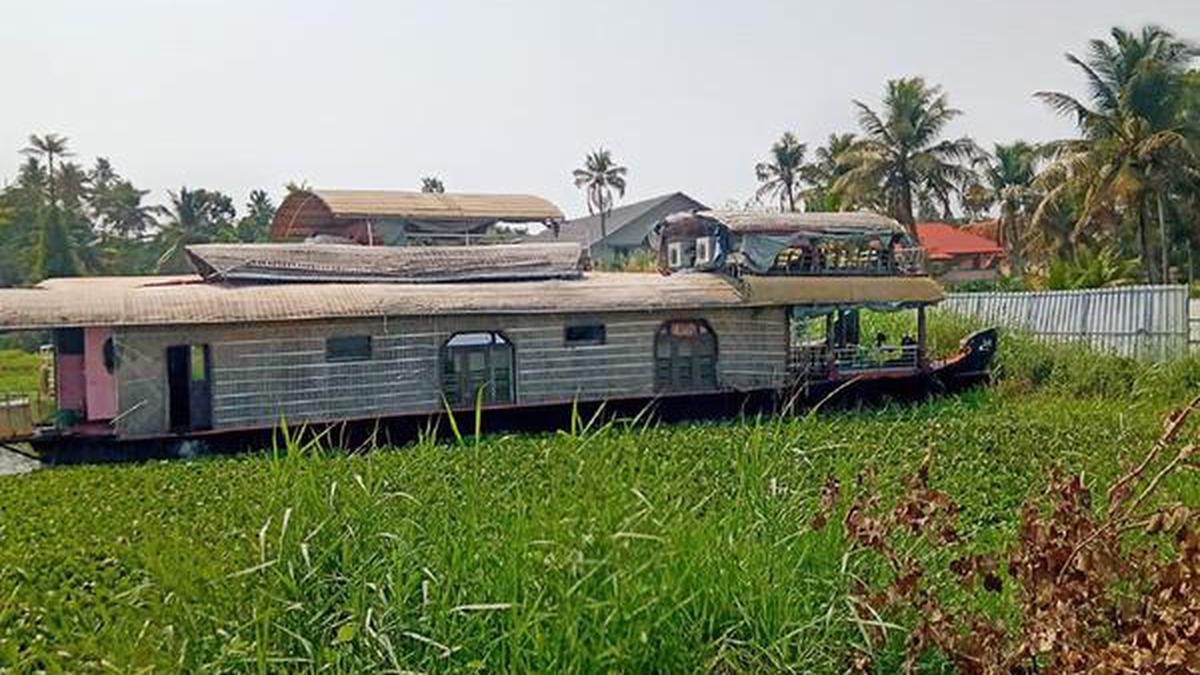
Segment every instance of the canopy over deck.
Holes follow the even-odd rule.
[[[293,281],[358,283],[365,282],[394,283],[427,283],[496,280],[567,279],[581,277],[584,264],[583,250],[577,243],[548,243],[544,244],[478,246],[386,247],[320,244],[206,244],[189,246],[187,252],[194,268],[208,281],[275,282]]]
[[[863,275],[893,276],[924,273],[919,249],[908,230],[891,218],[870,212],[806,213],[777,213],[746,211],[710,211],[679,212],[666,217],[657,227],[660,267],[667,269],[723,270],[731,266],[752,274]]]
[[[271,238],[277,241],[294,241],[317,235],[337,236],[365,243],[396,243],[388,239],[402,238],[405,233],[418,232],[433,236],[481,232],[498,221],[513,222],[538,222],[563,220],[563,213],[548,200],[532,195],[510,194],[467,194],[369,190],[337,190],[315,189],[292,191],[280,206],[271,225]]]
[[[768,213],[744,211],[712,210],[698,212],[694,214],[678,214],[681,220],[688,216],[715,221],[734,234],[760,234],[805,235],[817,237],[852,238],[873,237],[908,237],[908,231],[894,219],[871,212],[804,212]]]
[[[253,284],[204,281],[201,276],[77,278],[48,280],[31,289],[0,289],[0,331],[81,326],[157,326],[399,316],[441,316],[487,314],[528,314],[671,310],[802,305],[852,305],[869,303],[933,303],[943,298],[939,285],[927,278],[745,278],[738,280],[715,274],[695,274],[585,273],[582,278],[500,282],[430,283],[289,283]]]

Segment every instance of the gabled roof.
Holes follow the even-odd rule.
[[[356,245],[314,244],[206,244],[188,246],[186,250],[194,268],[208,281],[295,281],[337,283],[430,283],[492,280],[497,281],[581,277],[583,267],[583,252],[579,245],[570,242],[529,245],[377,247]]]
[[[532,195],[504,194],[427,193],[406,191],[313,189],[293,191],[285,199],[277,211],[271,226],[272,239],[279,240],[303,238],[316,233],[336,234],[350,223],[366,219],[386,219],[430,223],[463,223],[465,227],[473,227],[498,221],[527,222],[563,219],[563,213],[548,200]]]
[[[688,210],[705,208],[704,205],[682,192],[674,192],[614,208],[608,214],[605,225],[608,238],[612,238],[623,229],[654,213],[659,208],[673,201],[679,202],[674,210]],[[558,238],[549,229],[534,236],[532,241],[574,241],[588,247],[601,241],[601,219],[599,213],[564,222],[560,225]],[[645,223],[647,231],[656,223],[649,222]]]
[[[915,228],[922,247],[926,250],[928,258],[932,260],[947,260],[959,255],[1003,255],[1003,250],[997,242],[947,223],[930,222],[916,224]]]

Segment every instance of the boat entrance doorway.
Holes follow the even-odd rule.
[[[655,366],[654,387],[656,392],[711,391],[717,389],[717,347],[716,336],[704,321],[670,321],[663,324],[656,333],[655,346]]]
[[[175,432],[206,430],[212,428],[212,397],[210,351],[208,344],[171,346],[167,348],[168,406],[170,429]]]
[[[445,344],[442,351],[442,382],[443,394],[451,406],[461,407],[473,405],[477,399],[483,404],[510,404],[515,401],[514,388],[514,350],[511,342],[498,332],[468,332],[455,334]]]

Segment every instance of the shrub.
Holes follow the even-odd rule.
[[[1141,459],[1108,486],[1106,507],[1098,512],[1084,474],[1052,473],[1045,490],[1022,507],[1016,541],[1001,553],[976,553],[959,540],[959,507],[946,492],[931,487],[931,453],[908,481],[908,490],[891,509],[883,508],[876,485],[867,472],[859,475],[858,494],[845,513],[842,530],[851,548],[848,558],[863,553],[882,562],[886,578],[876,585],[855,576],[849,605],[866,641],[850,660],[858,672],[872,671],[874,653],[887,644],[901,622],[911,622],[905,646],[908,669],[929,651],[937,653],[963,673],[1200,673],[1200,533],[1196,528],[1200,512],[1179,502],[1154,502],[1160,487],[1182,471],[1200,470],[1193,444],[1178,442],[1190,414],[1200,409],[1200,396],[1187,407],[1168,416],[1164,433]],[[948,579],[957,579],[969,594],[1001,594],[1011,584],[1017,614],[1011,620],[985,612],[987,601],[976,601],[964,608],[949,600]],[[828,479],[814,526],[823,526],[837,501],[838,482]],[[928,565],[918,548],[952,552],[944,574]]]

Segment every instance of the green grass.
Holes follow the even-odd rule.
[[[825,474],[834,472],[847,487],[864,465],[874,466],[888,492],[934,448],[934,483],[962,503],[965,533],[976,546],[994,546],[1012,537],[1020,505],[1054,465],[1085,472],[1095,482],[1115,475],[1123,458],[1144,448],[1160,430],[1160,415],[1196,384],[1196,365],[1162,368],[1093,356],[1085,365],[1073,353],[1015,341],[1001,354],[1010,376],[998,387],[913,406],[792,418],[670,426],[618,425],[572,434],[501,436],[455,444],[421,442],[411,447],[352,457],[293,444],[261,455],[137,465],[76,467],[0,479],[0,671],[209,671],[696,672],[843,672],[849,650],[862,639],[845,606],[852,575],[874,575],[866,559],[848,558],[836,526],[814,532],[809,526]],[[1167,495],[1196,506],[1200,493],[1196,483],[1167,485]],[[984,611],[1006,612],[1006,601],[962,596]],[[881,673],[901,665],[900,643],[882,658]]]
[[[39,385],[39,370],[42,360],[38,354],[15,350],[0,350],[0,392],[37,392]]]

